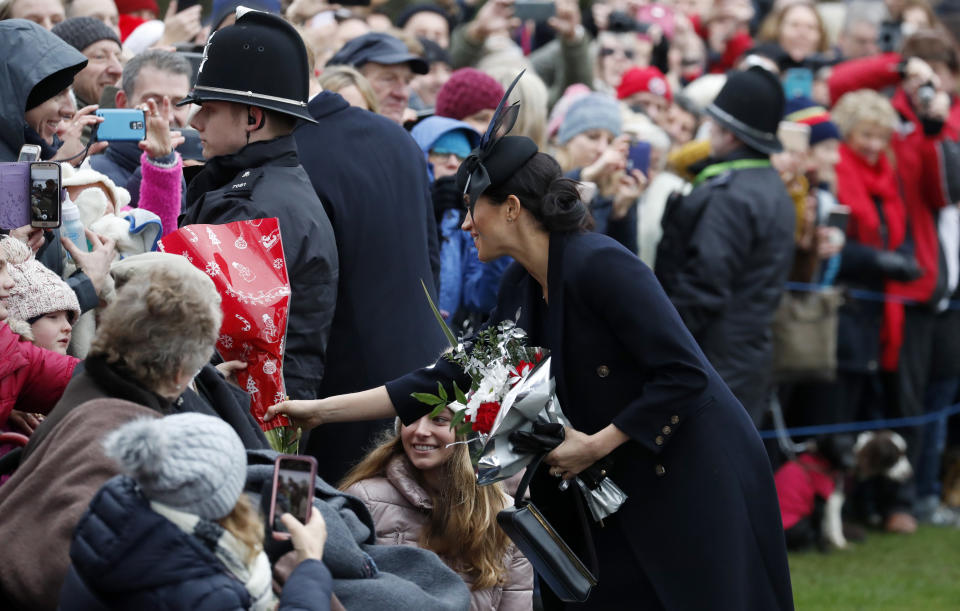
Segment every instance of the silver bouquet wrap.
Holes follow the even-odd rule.
[[[565,427],[570,427],[569,421],[563,414],[555,393],[555,382],[550,373],[551,358],[547,357],[537,364],[528,376],[514,387],[504,398],[489,435],[482,436],[483,447],[476,462],[477,480],[479,485],[487,485],[507,479],[518,473],[532,461],[535,455],[515,452],[509,437],[514,431],[532,431],[534,423],[558,423]],[[598,487],[592,490],[578,477],[576,482],[585,499],[595,521],[599,521],[617,511],[628,496],[608,477],[602,479]]]

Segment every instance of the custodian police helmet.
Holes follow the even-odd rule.
[[[194,88],[178,105],[190,103],[202,104],[207,101],[225,101],[260,107],[316,123],[307,110],[309,83],[309,72],[306,49],[302,40],[292,25],[272,14],[251,10],[241,6],[237,10],[236,24],[216,31],[206,44]]]

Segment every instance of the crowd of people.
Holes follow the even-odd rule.
[[[626,608],[793,608],[786,547],[842,546],[873,528],[909,535],[921,523],[960,528],[960,432],[946,413],[960,397],[960,4],[922,0],[663,0],[449,1],[381,0],[341,7],[322,0],[214,0],[183,8],[150,0],[0,0],[0,162],[16,162],[24,144],[62,167],[60,228],[5,227],[0,249],[0,557],[0,604],[3,608],[424,608],[435,609]],[[449,345],[423,292],[462,338],[509,319],[550,352],[557,394],[571,427],[531,481],[530,496],[578,555],[596,551],[599,582],[585,604],[562,603],[497,523],[497,513],[514,504],[515,480],[479,487],[451,409],[432,412],[412,394],[469,386],[462,370],[440,356]],[[310,521],[277,515],[292,538],[279,542],[268,519],[274,454],[234,374],[248,365],[215,354],[224,314],[210,272],[178,255],[158,252],[158,240],[182,227],[276,217],[291,291],[282,370],[288,399],[269,409],[304,429],[301,450],[319,463]],[[556,486],[599,463],[629,496],[618,512],[581,530],[574,488]],[[145,137],[114,141],[97,136],[104,109],[141,110]],[[855,438],[860,422],[892,420],[897,431]],[[852,502],[833,506],[838,491]]]

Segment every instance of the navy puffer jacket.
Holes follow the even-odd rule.
[[[227,610],[250,608],[251,600],[245,588],[200,540],[186,533],[162,516],[153,511],[133,480],[126,476],[117,476],[107,482],[98,492],[76,529],[70,551],[71,566],[61,594],[60,608],[64,610],[135,609],[146,611],[156,609]],[[329,609],[332,587],[331,575],[321,561],[309,560],[300,564],[287,581],[280,602],[280,609]]]

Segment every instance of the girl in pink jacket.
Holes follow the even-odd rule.
[[[409,545],[434,551],[451,569],[457,571],[471,590],[471,611],[497,610],[502,611],[527,610],[532,608],[533,569],[496,523],[497,512],[513,503],[500,484],[478,487],[465,444],[450,445],[457,439],[450,427],[452,412],[448,409],[433,418],[425,416],[409,426],[398,425],[398,430],[387,434],[384,441],[347,474],[340,488],[364,501],[375,521],[377,544]]]

